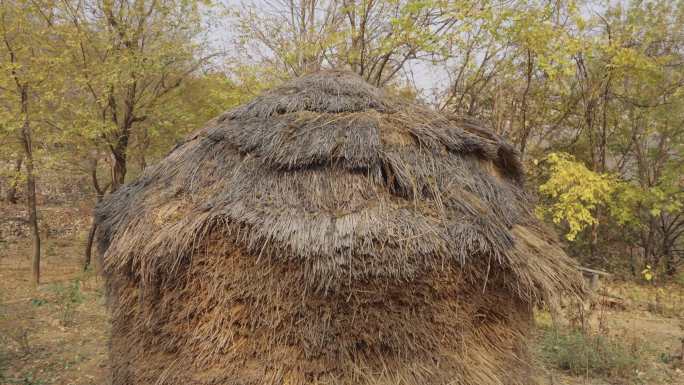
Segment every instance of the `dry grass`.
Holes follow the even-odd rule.
[[[537,347],[539,366],[543,368],[541,376],[544,384],[559,385],[601,384],[630,385],[684,384],[684,362],[682,358],[682,338],[684,334],[684,318],[674,310],[679,308],[680,298],[684,292],[684,287],[672,284],[661,287],[624,282],[605,283],[590,313],[584,332],[570,328],[558,330],[553,327],[549,313],[537,311],[536,322],[538,329]],[[655,306],[657,296],[659,307]]]
[[[675,281],[662,285],[655,285],[645,282],[638,285],[626,282],[618,283],[611,285],[610,292],[614,295],[626,300],[632,308],[636,308],[656,314],[660,316],[675,318],[684,319],[684,282]]]

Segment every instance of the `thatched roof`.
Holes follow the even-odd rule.
[[[153,283],[161,271],[167,277],[187,265],[208,234],[220,234],[253,256],[254,264],[281,261],[295,262],[306,272],[306,286],[325,290],[363,280],[412,281],[426,271],[450,267],[477,266],[482,275],[469,278],[485,287],[489,270],[508,271],[510,292],[532,301],[563,290],[577,291],[579,275],[552,235],[543,228],[531,213],[529,199],[523,188],[523,174],[515,150],[496,134],[468,121],[442,115],[426,107],[393,98],[350,72],[327,71],[305,76],[270,91],[248,103],[222,115],[175,147],[159,164],[146,170],[143,176],[107,197],[97,208],[100,248],[103,254],[105,271],[117,271],[138,277],[143,284]]]

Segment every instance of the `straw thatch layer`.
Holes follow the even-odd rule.
[[[115,192],[98,207],[99,241],[113,309],[114,384],[184,383],[208,384],[528,384],[524,346],[531,306],[561,292],[580,293],[581,278],[553,237],[533,217],[522,184],[522,170],[514,150],[496,135],[471,123],[440,115],[427,108],[395,100],[347,72],[324,72],[300,78],[222,116],[194,134],[139,179]]]

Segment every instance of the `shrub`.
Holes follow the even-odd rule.
[[[622,337],[597,334],[586,334],[578,330],[567,332],[559,331],[552,328],[546,328],[542,337],[540,347],[542,358],[546,363],[567,371],[575,375],[582,375],[629,378],[635,375],[642,363],[645,352],[644,342],[633,339],[629,341]]]
[[[56,303],[60,311],[60,318],[62,325],[67,326],[71,325],[73,322],[77,306],[83,302],[83,295],[80,288],[80,280],[74,280],[66,284],[59,283],[54,285],[52,289],[56,296]]]
[[[5,379],[5,372],[7,364],[7,360],[5,354],[5,345],[4,341],[0,335],[0,383],[4,383]]]
[[[681,272],[680,272],[676,275],[674,280],[676,284],[681,285],[679,286],[684,286],[684,271],[683,271]]]
[[[0,383],[3,383],[5,379],[5,371],[7,363],[6,362],[7,360],[5,356],[6,344],[4,336],[4,333],[0,333]],[[5,316],[5,309],[2,300],[3,297],[0,291],[0,323]],[[0,241],[0,245],[2,244]]]

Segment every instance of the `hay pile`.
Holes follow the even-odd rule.
[[[310,384],[343,385],[530,384],[526,341],[533,305],[562,293],[580,293],[582,279],[554,239],[533,217],[522,184],[522,171],[514,150],[497,136],[466,121],[445,117],[424,107],[393,99],[349,72],[326,71],[299,78],[217,118],[188,139],[142,177],[108,197],[97,209],[98,237],[113,319],[111,350],[114,385],[165,384],[297,385]]]

